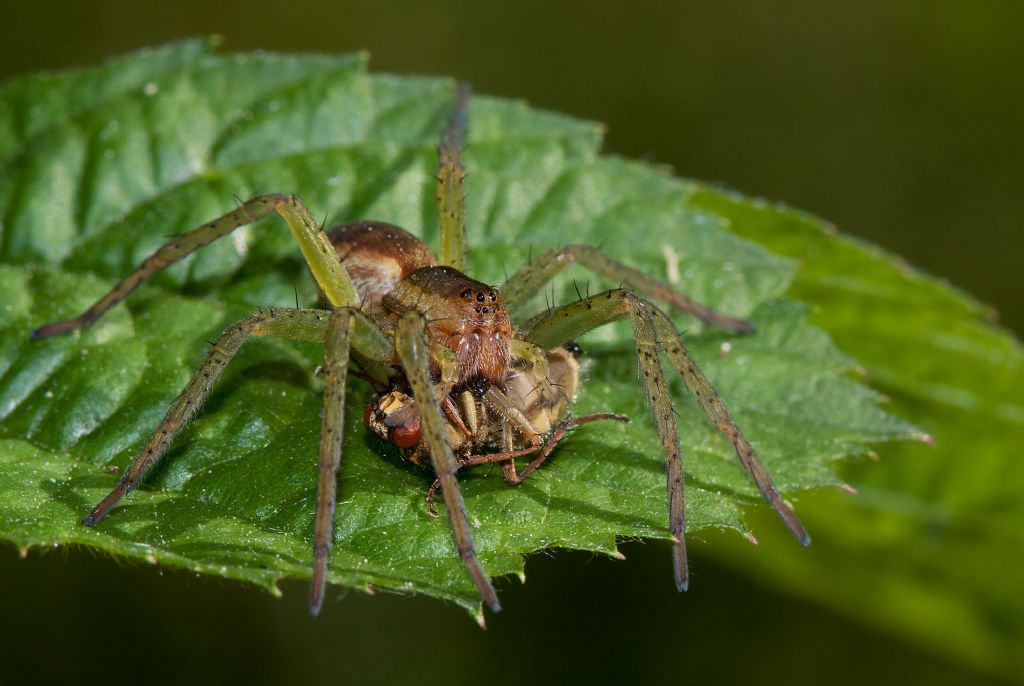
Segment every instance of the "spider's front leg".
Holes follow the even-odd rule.
[[[355,322],[355,313],[350,309],[337,309],[331,315],[324,340],[325,354],[324,370],[325,378],[324,398],[319,453],[319,470],[317,504],[314,522],[314,564],[310,588],[310,611],[314,616],[319,614],[324,598],[328,557],[332,542],[334,515],[337,492],[337,472],[341,461],[344,420],[344,406],[351,331]]]
[[[254,197],[240,205],[237,209],[174,238],[144,260],[136,270],[123,279],[98,301],[78,316],[40,326],[31,333],[31,339],[40,339],[67,332],[96,321],[108,310],[122,301],[144,282],[157,272],[170,266],[197,250],[243,226],[259,220],[276,211],[285,219],[305,258],[315,279],[334,307],[356,306],[358,299],[354,286],[335,254],[335,250],[312,214],[296,195],[270,194]]]
[[[633,326],[634,338],[647,396],[651,404],[656,428],[667,455],[667,481],[669,505],[669,527],[675,538],[674,563],[677,587],[684,591],[688,584],[685,537],[684,476],[677,423],[659,354],[663,350],[712,422],[732,442],[738,458],[750,474],[762,495],[774,508],[802,545],[809,545],[810,538],[791,507],[782,499],[770,476],[740,428],[736,425],[721,399],[690,355],[670,320],[652,304],[623,289],[613,290],[544,312],[525,324],[522,333],[524,338],[544,348],[550,348],[562,341],[574,339],[592,329],[628,316]]]
[[[328,553],[331,540],[336,488],[335,476],[340,462],[345,382],[350,347],[357,353],[367,373],[380,377],[387,372],[384,361],[390,359],[392,348],[391,340],[363,314],[349,308],[341,308],[333,312],[311,309],[276,309],[253,315],[227,329],[207,353],[201,365],[172,404],[161,423],[135,459],[122,475],[116,487],[96,505],[83,521],[90,526],[99,523],[125,495],[138,486],[146,474],[163,456],[174,437],[195,414],[224,369],[246,340],[252,337],[273,336],[325,344],[325,368],[327,375],[323,424],[320,448],[320,475],[315,523],[314,563],[310,608],[313,614],[317,613],[322,602]]]
[[[466,134],[470,88],[468,84],[460,83],[456,95],[456,106],[442,134],[438,149],[437,198],[440,229],[440,242],[439,263],[463,271],[465,267],[466,228],[464,179],[465,175],[461,152]]]
[[[132,463],[123,473],[116,487],[94,507],[84,520],[85,525],[94,525],[103,519],[123,496],[136,487],[148,471],[161,459],[177,432],[181,430],[196,413],[216,381],[246,340],[253,336],[274,336],[318,342],[322,342],[329,313],[321,310],[302,310],[284,309],[264,312],[249,317],[229,327],[207,352],[200,366],[172,404],[160,424]]]
[[[429,449],[433,467],[443,493],[457,550],[482,598],[492,611],[500,611],[500,605],[491,581],[477,559],[464,501],[455,476],[458,466],[449,441],[447,427],[430,375],[431,356],[426,334],[426,319],[413,309],[402,314],[397,326],[395,344],[399,359],[412,390],[420,418],[422,435]]]
[[[644,296],[665,302],[682,312],[689,314],[708,324],[727,331],[751,333],[755,327],[747,320],[722,314],[686,295],[675,290],[672,286],[641,271],[611,258],[593,246],[583,245],[568,245],[551,249],[533,259],[517,271],[502,287],[503,296],[509,311],[515,314],[520,313],[528,298],[538,291],[559,272],[574,262],[578,262],[586,268],[632,289]]]

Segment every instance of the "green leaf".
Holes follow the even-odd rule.
[[[450,80],[368,75],[362,57],[214,55],[201,43],[188,43],[120,60],[99,69],[15,82],[0,92],[7,120],[0,146],[0,292],[6,294],[0,317],[0,536],[22,547],[75,543],[157,563],[253,582],[275,591],[278,580],[309,575],[320,406],[317,346],[269,340],[247,344],[200,413],[141,488],[97,528],[85,528],[79,520],[117,479],[108,466],[127,466],[189,376],[210,338],[257,307],[290,306],[295,296],[313,304],[316,292],[282,223],[274,218],[246,228],[167,271],[93,326],[74,335],[30,343],[32,326],[81,311],[167,238],[230,209],[233,196],[295,191],[330,222],[359,217],[391,220],[435,242],[434,145],[453,98]],[[730,337],[679,317],[693,351],[749,436],[782,491],[795,500],[805,489],[842,485],[834,468],[845,456],[869,454],[872,445],[920,434],[879,408],[879,396],[856,379],[857,363],[838,350],[824,331],[808,321],[806,306],[784,298],[796,265],[728,232],[728,214],[700,209],[693,201],[700,188],[649,166],[600,155],[598,126],[482,96],[473,101],[467,165],[470,175],[471,274],[496,283],[545,246],[577,242],[603,245],[604,249],[724,311],[753,319],[757,335]],[[635,417],[631,425],[592,424],[577,431],[539,475],[518,488],[508,488],[495,468],[459,474],[481,559],[491,575],[523,574],[523,554],[560,546],[615,555],[618,538],[667,538],[664,457],[645,409],[627,326],[618,324],[583,339],[590,361],[575,411],[615,410]],[[368,390],[352,383],[330,572],[334,584],[430,594],[478,611],[479,599],[457,556],[445,519],[428,517],[423,499],[431,478],[366,433],[360,421]],[[684,433],[688,530],[731,529],[750,535],[741,513],[761,501],[728,445],[674,381]],[[576,298],[573,280],[593,291],[614,285],[572,268],[553,284],[556,301]]]
[[[827,329],[843,349],[858,356],[873,384],[892,398],[891,409],[935,436],[935,448],[912,444],[887,446],[880,462],[856,463],[846,470],[847,478],[861,490],[858,498],[813,497],[800,509],[815,532],[815,554],[798,559],[771,552],[757,556],[729,554],[734,562],[785,587],[912,638],[946,656],[957,656],[982,668],[1019,679],[1024,672],[1024,596],[1019,589],[1020,570],[1024,567],[1024,465],[1019,456],[1024,440],[1024,350],[1017,339],[992,325],[993,312],[946,284],[918,272],[892,256],[855,240],[840,236],[825,222],[795,211],[703,187],[692,199],[693,206],[730,219],[732,230],[802,263],[790,293],[815,305],[813,320]]]

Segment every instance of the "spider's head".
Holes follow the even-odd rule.
[[[399,283],[394,290],[385,297],[384,304],[387,309],[398,315],[410,309],[418,310],[426,318],[428,332],[433,339],[455,352],[459,363],[459,384],[464,384],[481,377],[494,384],[502,384],[509,362],[509,342],[512,336],[512,326],[504,307],[498,290],[481,282],[471,279],[459,271],[449,267],[425,267],[415,271]]]

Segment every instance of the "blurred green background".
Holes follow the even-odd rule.
[[[1024,332],[1024,290],[1021,286],[1024,215],[1024,10],[1015,0],[822,2],[735,0],[715,3],[421,2],[188,2],[19,3],[5,8],[0,34],[0,79],[37,70],[94,63],[111,55],[189,35],[221,33],[225,50],[330,51],[370,50],[375,70],[452,75],[471,81],[478,92],[527,99],[531,104],[607,123],[607,150],[673,166],[678,172],[812,211],[959,285],[997,308],[1006,327]],[[0,601],[6,621],[0,631],[0,683],[107,678],[146,682],[305,681],[512,683],[578,680],[747,680],[757,683],[997,683],[1008,675],[963,662],[770,587],[756,575],[718,564],[706,549],[725,547],[733,560],[757,556],[738,536],[710,536],[693,551],[694,584],[686,596],[674,594],[663,545],[626,544],[626,564],[569,552],[535,557],[528,563],[528,584],[506,579],[499,584],[505,609],[483,633],[460,611],[430,600],[350,594],[313,622],[305,616],[305,584],[288,584],[283,601],[230,583],[119,563],[78,551],[60,551],[19,561],[12,547],[0,548]]]

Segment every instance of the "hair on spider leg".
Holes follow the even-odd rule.
[[[575,278],[573,278],[572,282],[575,290],[578,297],[578,302],[582,302],[583,301],[583,297],[578,287],[578,285]]]

